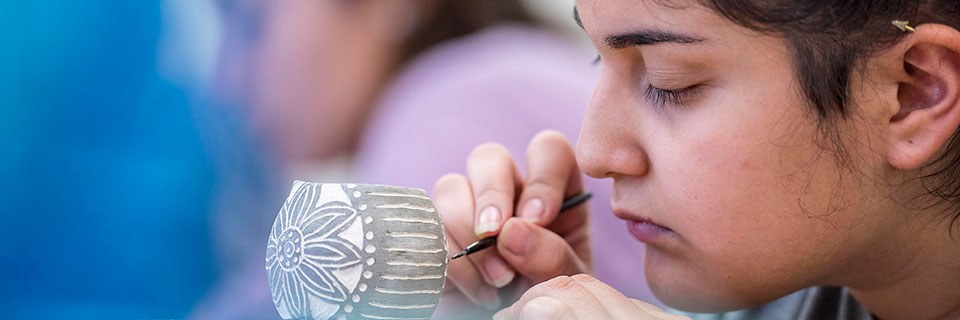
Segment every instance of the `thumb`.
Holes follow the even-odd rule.
[[[498,237],[498,250],[503,258],[516,269],[516,271],[537,283],[545,281],[561,275],[572,275],[589,271],[586,265],[566,241],[556,233],[525,220],[517,218],[510,218],[504,225]]]

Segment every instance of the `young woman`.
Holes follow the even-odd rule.
[[[525,164],[515,164],[509,153],[495,143],[478,146],[467,160],[466,176],[453,174],[439,178],[433,195],[443,217],[452,253],[481,237],[499,233],[497,247],[450,263],[449,277],[456,291],[479,303],[496,292],[480,261],[502,258],[530,286],[514,304],[496,314],[496,318],[579,318],[654,319],[676,317],[625,296],[582,272],[589,270],[585,207],[557,214],[563,198],[582,192],[581,174],[614,179],[610,205],[632,235],[646,244],[645,275],[656,296],[671,307],[690,312],[719,313],[751,308],[731,316],[770,319],[960,319],[960,141],[957,137],[960,120],[960,1],[681,1],[579,0],[576,5],[585,31],[600,53],[602,71],[575,150],[557,132],[542,132],[529,143]],[[623,242],[617,250],[638,250],[638,244]],[[909,21],[910,28],[897,28],[892,20]],[[518,174],[517,166],[527,166],[526,177]]]

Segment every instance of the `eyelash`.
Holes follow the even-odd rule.
[[[676,106],[683,105],[694,94],[699,87],[698,85],[691,86],[685,88],[669,90],[657,88],[649,84],[645,92],[645,94],[648,100],[660,107],[663,107],[669,104]],[[591,65],[597,65],[602,61],[599,53],[592,62]]]
[[[657,88],[649,84],[645,91],[645,95],[649,101],[661,107],[669,105],[679,106],[684,104],[695,92],[698,87],[697,85],[679,89],[669,90]]]

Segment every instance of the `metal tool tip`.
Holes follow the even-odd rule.
[[[456,259],[465,255],[465,252],[463,251],[461,251],[450,258],[451,260]]]

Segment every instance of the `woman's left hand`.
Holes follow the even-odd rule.
[[[588,275],[580,274],[571,277],[565,276],[560,276],[534,286],[524,293],[520,300],[495,315],[494,319],[500,320],[505,319],[689,319],[682,316],[670,314],[650,304],[637,300],[628,298],[611,287]]]

